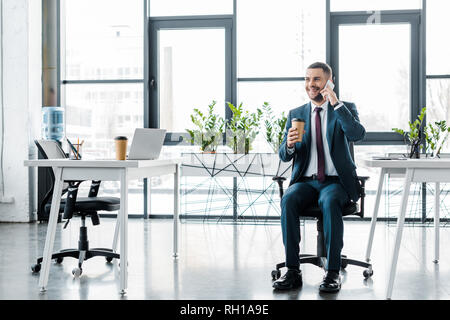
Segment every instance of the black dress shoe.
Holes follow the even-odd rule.
[[[302,277],[301,272],[302,271],[298,270],[289,269],[281,278],[273,283],[273,288],[280,290],[288,290],[296,288],[302,286]]]
[[[319,290],[322,292],[330,293],[334,293],[339,291],[341,287],[341,278],[338,272],[328,271],[321,284],[320,285]]]

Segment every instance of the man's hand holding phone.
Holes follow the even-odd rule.
[[[336,94],[333,89],[334,89],[334,84],[329,80],[328,80],[325,86],[325,87],[320,93],[323,97],[329,101],[331,105],[333,105],[337,104],[339,100]]]

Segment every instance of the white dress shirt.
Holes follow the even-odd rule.
[[[305,177],[310,177],[314,174],[317,174],[318,164],[318,157],[316,141],[316,128],[315,123],[316,111],[314,111],[316,107],[320,107],[323,109],[320,113],[321,121],[322,137],[323,141],[325,164],[325,175],[338,176],[337,172],[331,158],[326,132],[327,132],[327,117],[328,101],[320,106],[315,105],[314,102],[311,102],[311,115],[310,119],[311,137],[311,146],[309,162],[308,166],[304,174]],[[293,153],[295,148],[287,149],[289,154]],[[336,110],[341,107],[342,107],[343,103],[342,102],[334,109]]]

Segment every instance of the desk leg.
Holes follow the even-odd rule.
[[[113,241],[112,245],[112,249],[115,253],[116,252],[118,239],[119,238],[120,226],[120,208],[117,216],[115,228]]]
[[[436,181],[435,186],[435,213],[434,217],[435,245],[435,256],[434,263],[438,263],[439,259],[439,241],[440,213],[440,183]]]
[[[120,238],[120,294],[126,294],[128,271],[128,207],[128,173],[127,169],[121,170],[120,189],[121,187],[120,196],[120,214],[119,218]]]
[[[414,169],[407,169],[406,174],[404,180],[404,184],[402,197],[400,210],[398,218],[395,238],[395,242],[391,258],[391,264],[390,269],[388,275],[388,283],[386,293],[386,298],[391,299],[396,270],[399,252],[403,229],[405,218],[410,187],[413,175]]]
[[[146,219],[148,219],[151,214],[151,179],[150,177],[146,179],[147,181],[147,201],[146,203],[147,209],[146,213],[144,217]]]
[[[63,168],[56,168],[55,177],[55,183],[54,187],[50,213],[44,250],[43,257],[43,261],[42,268],[39,280],[39,287],[42,293],[46,291],[46,286],[48,281],[50,265],[54,242],[57,224],[58,217],[61,198],[62,189],[63,185],[62,176]]]
[[[386,173],[386,169],[382,167],[380,173],[379,177],[378,186],[374,208],[372,217],[370,230],[368,242],[366,252],[366,261],[370,263],[370,257],[373,241],[374,235],[377,219],[379,207],[380,200],[383,188],[384,178]]]
[[[173,229],[173,256],[174,258],[178,257],[178,226],[179,222],[180,200],[180,165],[176,163],[176,167],[174,175],[174,206]]]

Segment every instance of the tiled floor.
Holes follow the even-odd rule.
[[[372,299],[381,300],[385,298],[386,279],[395,232],[395,224],[388,226],[383,222],[378,222],[372,253],[374,275],[370,280],[364,280],[362,267],[349,266],[343,274],[342,290],[337,294],[321,295],[317,289],[323,275],[322,270],[312,265],[302,265],[304,287],[287,292],[275,292],[272,288],[271,271],[276,263],[283,261],[283,250],[280,227],[277,223],[261,225],[190,222],[182,222],[180,229],[180,256],[176,261],[172,257],[172,220],[153,220],[129,219],[129,276],[127,296],[119,296],[118,262],[108,264],[101,256],[85,262],[81,278],[72,277],[71,271],[77,264],[76,259],[66,258],[60,266],[52,262],[47,293],[40,293],[38,287],[39,274],[32,274],[30,267],[38,255],[42,255],[47,225],[35,223],[29,224],[0,224],[0,299],[82,299],[132,299],[247,300],[260,299],[265,300],[304,299],[308,300],[325,299]],[[441,258],[439,264],[433,264],[434,243],[433,228],[415,225],[405,227],[392,299],[450,299],[450,254],[447,249],[450,242],[450,228],[441,228]],[[370,224],[366,222],[345,221],[344,253],[355,260],[364,258]],[[103,218],[100,225],[93,227],[88,223],[90,247],[110,247],[115,223],[114,219]],[[74,219],[64,231],[58,223],[55,246],[55,250],[77,246],[79,220]],[[302,238],[301,251],[307,253],[315,253],[315,222],[308,220],[302,228]]]

